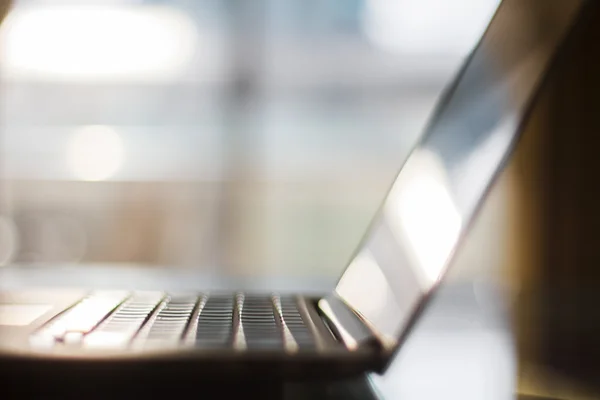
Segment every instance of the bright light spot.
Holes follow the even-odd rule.
[[[196,45],[196,31],[191,21],[183,14],[167,7],[70,5],[56,6],[16,7],[7,17],[0,31],[0,49],[5,75],[20,77],[30,77],[57,80],[88,80],[92,81],[122,79],[135,80],[171,78],[181,73],[190,62]]]
[[[425,279],[428,286],[438,280],[457,241],[461,230],[462,218],[453,201],[446,182],[443,168],[437,161],[434,156],[427,153],[413,153],[398,179],[386,208],[390,221],[395,232],[403,238],[420,268],[421,277]]]
[[[336,291],[343,297],[356,299],[362,304],[355,307],[366,315],[370,315],[385,308],[390,290],[386,278],[371,253],[367,251],[364,251],[356,257],[348,267],[347,273],[344,274],[336,287]],[[352,276],[361,276],[361,280],[352,279]]]
[[[336,291],[341,297],[350,301],[353,307],[377,327],[380,333],[390,339],[394,337],[403,322],[403,311],[398,305],[394,294],[380,266],[370,251],[364,249],[352,262],[347,268],[336,287]]]
[[[119,134],[111,128],[106,126],[89,126],[78,129],[72,136],[68,144],[67,153],[67,160],[69,168],[74,176],[81,180],[92,181],[98,181],[108,179],[116,173],[122,164],[124,156],[124,148]]]
[[[89,335],[87,335],[84,341],[84,346],[91,348],[116,348],[125,346],[130,342],[131,336],[127,334],[132,332],[105,332],[99,331],[97,332],[93,332]]]
[[[438,182],[426,178],[419,181],[413,181],[411,186],[407,187],[400,201],[399,219],[428,278],[433,281],[437,280],[439,273],[452,249],[460,231],[461,221],[459,214],[457,213],[447,192]]]
[[[97,298],[87,299],[80,303],[68,312],[53,322],[48,329],[50,335],[61,336],[68,331],[86,333],[92,330],[99,320],[107,314],[109,310],[113,309],[115,305],[115,299],[98,297]]]
[[[479,39],[497,5],[500,0],[459,0],[455,1],[441,0],[368,0],[363,17],[363,26],[366,35],[374,44],[388,51],[431,54],[445,54],[450,53],[465,54]]]

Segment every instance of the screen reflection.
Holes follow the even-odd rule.
[[[465,231],[491,183],[507,157],[518,134],[522,117],[575,13],[580,8],[580,2],[562,3],[553,18],[552,29],[536,30],[526,18],[539,5],[537,0],[503,2],[483,38],[454,84],[443,99],[422,140],[411,154],[393,184],[388,196],[362,245],[337,285],[336,293],[374,327],[383,336],[393,341],[404,331],[416,307],[441,278],[461,236]]]

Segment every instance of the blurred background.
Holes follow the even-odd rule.
[[[0,29],[0,265],[2,285],[23,282],[37,276],[37,284],[48,284],[55,272],[42,273],[46,266],[71,265],[68,276],[102,265],[196,271],[213,276],[311,278],[330,288],[342,271],[444,89],[481,36],[500,0],[64,0],[13,0]],[[598,29],[591,23],[580,34],[536,106],[514,157],[495,185],[460,250],[441,298],[425,319],[408,356],[400,357],[402,374],[389,374],[391,383],[415,388],[420,399],[427,390],[437,390],[432,399],[454,386],[475,399],[509,398],[516,384],[523,393],[545,393],[546,398],[600,398],[586,390],[572,390],[571,380],[598,385],[600,313],[597,308],[600,216],[593,191],[600,167],[597,155],[600,49],[597,45]],[[543,0],[531,0],[525,8],[532,34],[549,27],[556,12]],[[34,265],[40,267],[25,280],[13,271]],[[138,269],[128,277],[139,283],[144,274]],[[440,383],[431,389],[430,376]],[[599,19],[597,6],[591,20]]]
[[[15,0],[0,30],[0,119],[2,127],[0,198],[0,260],[3,264],[88,263],[136,264],[199,269],[216,274],[268,274],[317,276],[335,279],[345,265],[411,147],[423,129],[439,95],[481,35],[499,1],[495,0],[424,1],[340,0],[315,1],[282,0],[107,0],[101,1]]]

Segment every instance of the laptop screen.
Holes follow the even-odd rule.
[[[501,4],[482,39],[440,102],[420,143],[416,146],[398,175],[369,231],[337,285],[336,293],[394,344],[397,337],[403,333],[416,309],[424,298],[439,282],[460,239],[466,230],[494,178],[507,158],[518,135],[523,116],[559,44],[564,37],[581,4],[577,2],[554,1],[562,7],[541,7],[546,10],[558,10],[543,18],[551,22],[541,27],[536,21],[540,0],[506,0]]]

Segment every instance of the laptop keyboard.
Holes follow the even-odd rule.
[[[99,292],[91,294],[50,321],[31,337],[31,345],[48,347],[61,346],[79,346],[92,349],[99,348],[143,348],[187,345],[208,350],[232,349],[249,351],[256,350],[274,350],[287,351],[310,350],[315,348],[315,338],[298,306],[296,298],[291,296],[262,296],[239,293],[228,295],[219,294],[179,295],[154,292],[127,293],[119,292]]]
[[[234,297],[230,296],[224,296],[220,297],[209,297],[197,318],[196,325],[195,345],[199,347],[207,348],[227,348],[231,346],[233,342]]]

